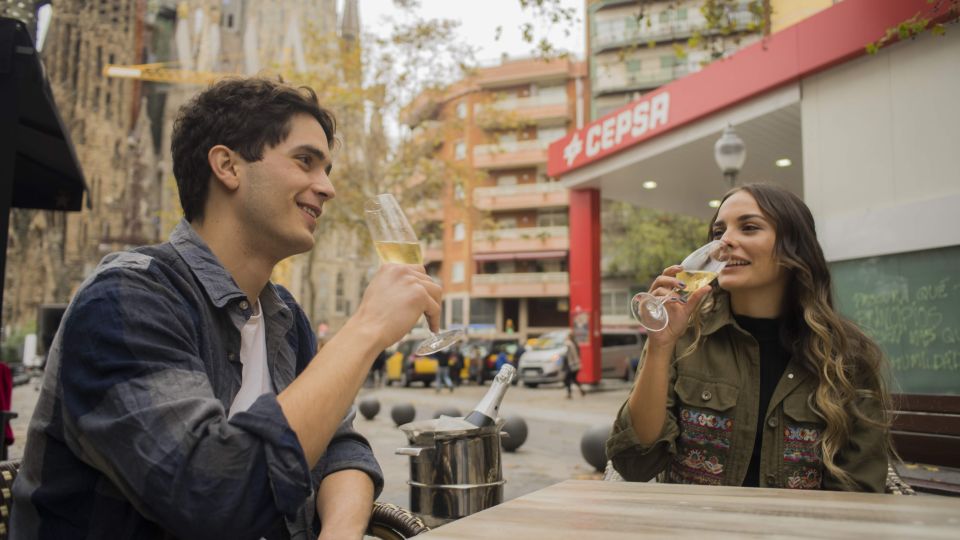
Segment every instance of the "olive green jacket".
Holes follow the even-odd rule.
[[[714,308],[704,320],[701,343],[691,355],[678,358],[694,340],[692,329],[678,341],[671,364],[666,418],[658,440],[648,446],[641,445],[634,432],[627,404],[621,408],[606,446],[607,454],[616,469],[627,481],[647,481],[658,475],[661,482],[740,486],[745,478],[755,442],[759,397],[759,346],[752,336],[738,326],[731,314],[727,295],[720,295]],[[825,424],[809,405],[819,381],[796,359],[791,359],[764,413],[760,470],[760,487],[844,490],[841,483],[826,472],[821,460],[819,441]],[[861,491],[883,492],[887,467],[884,439],[886,435],[882,429],[855,419],[848,445],[835,457],[835,462],[852,477]],[[865,414],[879,419],[880,409],[876,400],[865,400],[858,404]]]

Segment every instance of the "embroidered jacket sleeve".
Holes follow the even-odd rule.
[[[98,274],[77,298],[61,329],[64,354],[60,371],[65,442],[80,459],[102,472],[143,516],[156,522],[179,538],[257,537],[281,516],[294,516],[311,492],[311,475],[296,436],[285,419],[274,395],[266,394],[228,421],[222,402],[215,397],[198,348],[201,318],[167,275],[142,260],[120,261]]]
[[[606,452],[614,467],[626,481],[647,481],[653,478],[667,466],[676,451],[676,440],[680,432],[676,417],[674,413],[675,397],[673,390],[677,375],[675,360],[671,360],[666,406],[666,414],[663,426],[657,440],[649,445],[641,444],[634,430],[628,405],[629,400],[623,404],[616,418],[611,435],[606,444]],[[647,355],[647,347],[644,348],[640,366]]]

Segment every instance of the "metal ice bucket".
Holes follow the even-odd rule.
[[[410,456],[410,509],[421,516],[428,526],[435,527],[499,504],[503,499],[503,483],[501,461],[501,427],[504,421],[499,418],[496,424],[481,428],[471,426],[458,429],[439,429],[441,419],[409,423],[399,427],[407,435],[410,446],[396,449],[396,454]]]

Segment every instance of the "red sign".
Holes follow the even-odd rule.
[[[620,110],[594,122],[549,147],[548,174],[555,177],[566,171],[634,144],[639,141],[654,135],[669,123],[670,93],[664,90],[656,93],[652,93]],[[560,150],[560,168],[555,170],[554,152]]]

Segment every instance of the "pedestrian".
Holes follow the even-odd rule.
[[[459,344],[454,344],[449,350],[449,354],[450,376],[454,386],[460,386],[462,383],[462,372],[464,365],[464,358],[461,350]]]
[[[799,197],[775,185],[751,184],[728,191],[712,221],[709,237],[724,242],[730,260],[718,275],[717,286],[705,285],[682,301],[665,302],[670,321],[665,330],[647,333],[647,343],[632,393],[619,413],[606,448],[615,469],[627,480],[646,481],[658,475],[663,482],[701,484],[883,492],[890,453],[889,419],[890,401],[883,377],[886,367],[879,347],[855,325],[842,317],[833,306],[830,272],[817,239],[812,213]],[[675,298],[683,286],[677,275],[683,268],[673,265],[654,281],[649,290],[657,296]]]
[[[260,78],[231,78],[213,84],[181,107],[172,132],[172,166],[184,215],[167,242],[108,255],[85,281],[67,309],[51,348],[44,383],[29,427],[22,466],[14,484],[10,534],[15,539],[306,538],[361,538],[367,527],[375,497],[383,488],[383,475],[367,441],[352,428],[352,404],[378,352],[402,338],[425,312],[434,331],[440,314],[440,289],[419,265],[382,264],[353,314],[316,355],[316,337],[304,312],[286,289],[268,281],[278,262],[314,248],[322,208],[336,195],[329,178],[336,125],[333,115],[319,105],[314,91]]]
[[[565,338],[564,343],[566,349],[565,353],[562,357],[562,368],[564,376],[563,383],[566,389],[566,399],[572,399],[572,385],[576,385],[582,397],[585,397],[586,392],[577,378],[581,365],[579,351],[579,347],[572,338],[572,332],[568,331]]]
[[[384,373],[386,361],[391,354],[385,349],[379,353],[374,361],[371,369],[371,373],[373,380],[373,387],[379,387],[383,385],[384,377]]]
[[[439,393],[444,386],[450,389],[451,394],[454,390],[454,386],[450,377],[450,354],[449,350],[445,350],[437,352],[432,355],[437,361],[437,369],[435,381],[435,392]]]

